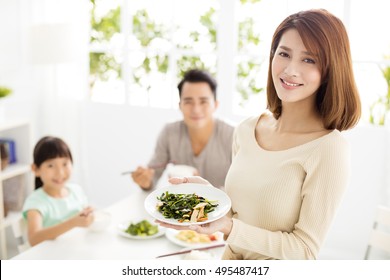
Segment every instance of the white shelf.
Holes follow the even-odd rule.
[[[32,180],[30,164],[32,151],[31,150],[31,126],[30,122],[23,120],[17,120],[13,121],[9,121],[0,123],[0,138],[8,138],[15,141],[16,151],[16,157],[18,161],[16,164],[9,164],[4,170],[0,170],[0,245],[1,259],[7,259],[7,243],[6,228],[15,224],[21,217],[21,212],[9,211],[7,216],[4,219],[4,194],[3,181],[20,176],[22,181],[20,187],[24,186],[26,191],[23,198],[33,191],[33,187],[34,185]]]
[[[30,171],[30,165],[26,164],[20,164],[16,163],[18,164],[12,164],[8,165],[5,169],[1,171],[0,176],[0,180],[5,181],[3,180],[9,179],[13,177],[27,173]]]
[[[22,120],[18,120],[16,121],[11,121],[4,123],[0,123],[0,131],[4,131],[14,129],[18,127],[25,126],[29,126],[29,122],[27,121]]]
[[[4,218],[3,223],[3,227],[5,228],[17,222],[22,216],[22,212],[20,211],[9,211],[6,217]]]

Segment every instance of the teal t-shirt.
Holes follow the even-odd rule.
[[[43,220],[43,227],[47,227],[55,225],[65,221],[78,213],[87,206],[87,198],[83,191],[81,187],[75,184],[67,184],[65,187],[69,190],[69,194],[65,197],[61,198],[56,198],[49,196],[42,187],[36,190],[30,195],[27,198],[24,204],[23,209],[23,217],[27,220],[27,212],[30,210],[36,210],[40,212],[42,216]]]

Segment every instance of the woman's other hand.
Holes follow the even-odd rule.
[[[173,177],[168,180],[169,182],[170,183],[175,185],[177,184],[190,183],[194,183],[208,185],[213,186],[207,180],[199,176],[190,176],[188,177]]]
[[[219,231],[223,233],[225,237],[229,235],[231,231],[233,223],[231,218],[227,215],[225,215],[225,216],[215,221],[205,224],[198,225],[180,226],[170,224],[157,220],[155,220],[155,222],[164,227],[179,230],[192,230],[197,232],[201,234],[212,234]]]

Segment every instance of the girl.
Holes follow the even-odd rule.
[[[70,177],[72,170],[72,156],[68,147],[64,141],[55,137],[43,137],[36,145],[34,149],[32,169],[36,177],[36,189],[26,200],[23,209],[23,215],[28,224],[28,237],[30,245],[33,246],[43,241],[47,240],[54,239],[65,232],[75,227],[88,227],[93,221],[93,209],[87,206],[87,199],[80,186],[67,183]]]
[[[233,144],[233,160],[225,182],[226,191],[232,201],[231,214],[204,226],[192,226],[189,228],[202,233],[223,232],[228,243],[223,259],[316,259],[348,183],[350,165],[348,144],[340,132],[356,125],[360,117],[360,101],[353,75],[349,43],[347,33],[341,21],[325,10],[309,10],[297,13],[288,17],[279,25],[274,34],[271,46],[267,88],[268,111],[244,121],[236,128]],[[171,183],[207,183],[201,177],[171,179]]]

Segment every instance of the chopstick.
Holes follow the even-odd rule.
[[[121,173],[121,175],[124,175],[131,174],[135,172],[135,170],[130,170],[132,171],[126,171]]]
[[[222,247],[226,246],[224,245],[226,244],[216,244],[218,245],[206,246],[207,247],[194,248],[182,251],[166,254],[157,256],[156,258],[169,257],[167,256],[179,255],[189,253],[194,250],[198,250],[199,251],[211,249]]]
[[[165,168],[169,163],[171,163],[175,164],[177,162],[173,161],[169,161],[165,163],[152,165],[148,166],[148,168],[155,169]],[[134,173],[135,171],[136,170],[133,170],[129,171],[125,171],[121,173],[121,175],[125,175]]]

